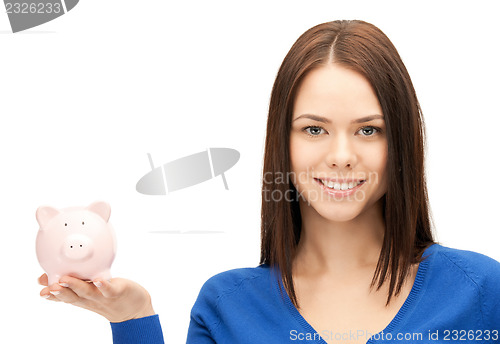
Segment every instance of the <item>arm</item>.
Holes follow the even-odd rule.
[[[213,278],[203,284],[196,301],[191,311],[189,328],[187,338],[187,344],[216,344],[215,335],[217,331],[218,325],[221,321],[219,316],[217,303],[218,303],[220,294],[214,278]]]
[[[210,333],[208,329],[204,326],[195,320],[193,316],[191,316],[191,320],[190,322],[186,344],[217,344],[212,338]]]

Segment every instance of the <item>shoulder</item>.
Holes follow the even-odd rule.
[[[266,265],[261,265],[251,268],[241,268],[229,270],[215,275],[206,281],[200,291],[200,295],[208,294],[212,296],[222,297],[222,296],[234,293],[250,284],[257,284],[269,280],[271,273],[271,269]]]
[[[271,276],[273,270],[267,265],[259,265],[258,267],[233,269],[217,274],[210,278],[203,284],[195,304],[195,308],[199,307],[216,309],[222,301],[229,298],[238,299],[245,298],[252,293],[258,293],[270,290],[266,286],[270,286]]]
[[[476,300],[476,304],[479,308],[483,319],[487,324],[496,324],[500,322],[500,263],[496,260],[483,254],[471,251],[446,247],[441,245],[435,244],[426,251],[430,253],[430,268],[439,284],[440,289],[449,287],[459,294],[457,297],[468,297]]]
[[[441,262],[454,267],[459,271],[466,275],[471,279],[476,282],[486,279],[494,279],[500,282],[500,263],[496,260],[483,254],[467,250],[452,248],[437,244],[430,248],[432,248],[431,252],[435,252]]]
[[[192,308],[191,313],[192,326],[202,326],[210,330],[211,333],[216,331],[223,319],[229,320],[238,316],[236,312],[237,309],[243,309],[248,310],[253,307],[258,307],[269,298],[269,294],[272,271],[267,265],[262,265],[252,268],[242,268],[230,270],[217,274],[210,278],[203,284],[195,303]]]

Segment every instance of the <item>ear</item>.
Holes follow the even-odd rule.
[[[42,229],[52,218],[61,213],[58,209],[52,207],[46,206],[42,206],[37,209],[36,214],[36,219]]]
[[[105,202],[99,201],[100,202],[95,202],[91,204],[87,207],[87,210],[91,211],[97,214],[103,218],[105,222],[108,222],[110,215],[111,210],[109,204]]]

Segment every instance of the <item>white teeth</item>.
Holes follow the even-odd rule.
[[[351,189],[355,187],[361,183],[361,182],[340,183],[338,183],[331,181],[327,181],[321,180],[324,185],[329,188],[337,190],[346,190]]]

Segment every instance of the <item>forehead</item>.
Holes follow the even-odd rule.
[[[357,72],[334,63],[316,68],[308,72],[299,85],[294,102],[294,118],[299,116],[304,113],[308,113],[321,114],[322,116],[333,117],[340,115],[354,118],[357,116],[376,113],[382,114],[382,110],[373,88],[369,82],[364,76]]]

